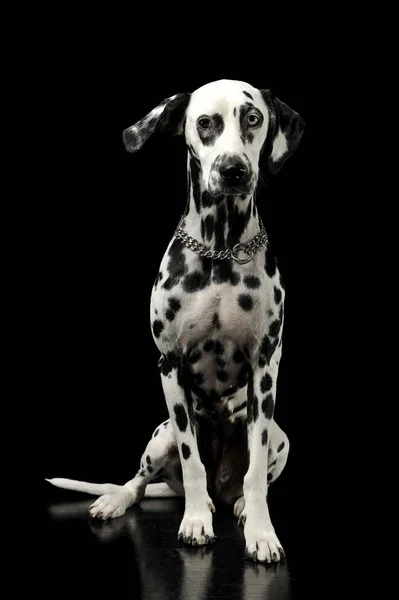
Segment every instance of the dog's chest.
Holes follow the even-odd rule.
[[[151,324],[155,341],[161,352],[176,351],[186,353],[203,343],[212,342],[230,343],[232,350],[246,346],[253,347],[259,343],[276,311],[275,303],[273,299],[273,282],[266,272],[263,254],[256,255],[250,263],[243,265],[238,265],[233,262],[212,261],[202,259],[189,250],[180,246],[180,242],[175,240],[169,247],[161,263],[159,274],[154,284],[151,297]]]

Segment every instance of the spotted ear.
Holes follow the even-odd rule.
[[[277,173],[282,167],[285,162],[296,150],[301,140],[306,124],[303,118],[286,104],[274,96],[270,90],[260,90],[269,112],[269,127],[267,136],[263,150],[266,154],[268,162],[268,167],[271,174]]]
[[[132,153],[140,150],[147,140],[156,132],[169,132],[173,134],[181,134],[183,131],[183,125],[186,111],[191,95],[188,93],[180,93],[164,100],[148,114],[133,125],[123,131],[123,139],[126,150]]]

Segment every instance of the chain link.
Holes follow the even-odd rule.
[[[224,260],[233,258],[237,262],[241,264],[248,262],[259,249],[267,243],[267,234],[262,221],[259,218],[260,224],[260,232],[253,238],[249,242],[236,244],[233,249],[227,249],[219,251],[215,251],[207,250],[205,246],[196,240],[185,231],[182,227],[184,217],[182,217],[175,231],[175,236],[188,248],[200,256],[207,258]],[[250,258],[244,259],[240,259],[236,256],[238,252],[244,252]]]

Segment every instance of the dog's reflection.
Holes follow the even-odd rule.
[[[175,534],[180,523],[182,507],[182,499],[147,499],[130,509],[121,517],[103,522],[94,520],[88,518],[88,509],[93,499],[66,503],[54,504],[49,507],[49,514],[53,520],[80,519],[88,521],[90,530],[100,543],[117,543],[122,537],[130,539],[133,544],[141,576],[142,598],[146,600],[157,598],[161,600],[204,600],[213,596],[231,599],[271,600],[277,598],[284,600],[291,600],[289,571],[285,564],[270,565],[266,566],[251,562],[243,558],[243,549],[237,553],[237,525],[232,522],[230,526],[231,532],[226,534],[225,539],[220,536],[215,545],[195,548],[178,545]],[[162,527],[157,528],[156,519],[162,519]]]

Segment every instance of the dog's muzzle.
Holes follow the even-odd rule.
[[[215,162],[211,171],[210,186],[210,192],[214,194],[220,194],[249,193],[251,189],[252,171],[238,155],[226,156],[218,157]]]

